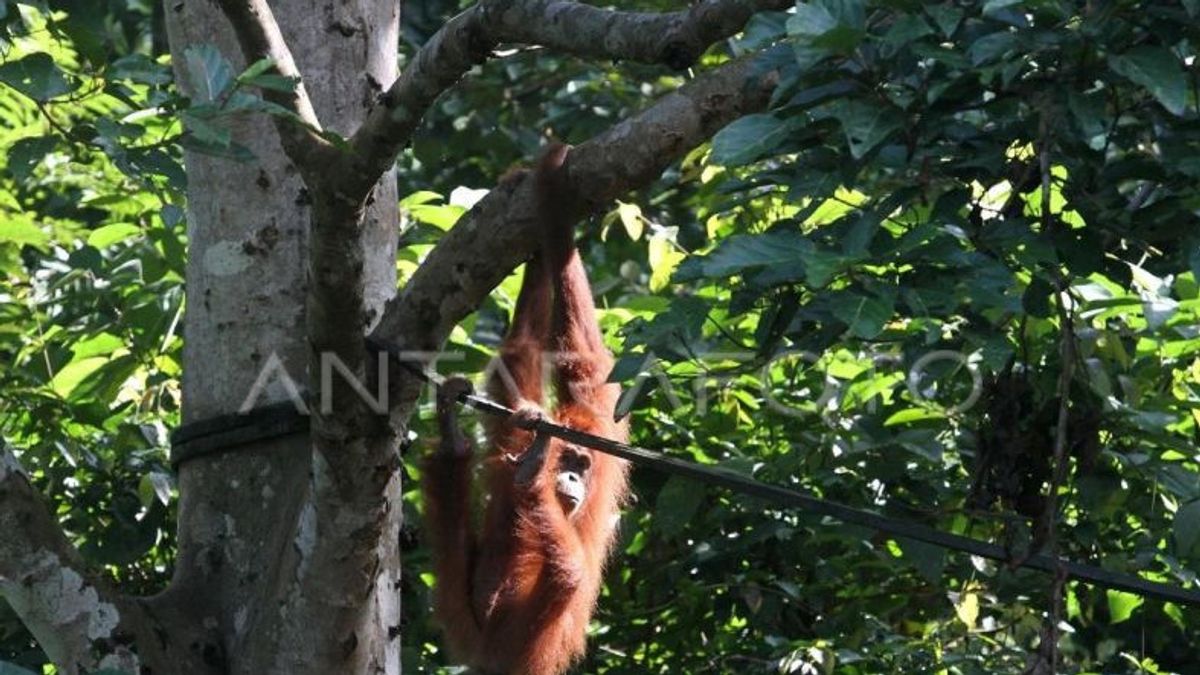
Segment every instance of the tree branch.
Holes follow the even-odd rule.
[[[371,443],[372,451],[350,447],[356,439],[380,437],[379,421],[355,390],[351,379],[363,377],[368,371],[362,335],[371,318],[365,309],[364,283],[365,253],[363,248],[364,216],[370,201],[370,192],[392,163],[381,164],[369,182],[351,194],[342,189],[345,182],[336,167],[344,154],[319,135],[321,126],[293,58],[266,0],[218,0],[248,61],[270,57],[279,73],[296,80],[296,88],[284,92],[264,89],[264,97],[294,113],[299,120],[276,116],[275,123],[288,157],[297,165],[311,194],[313,217],[308,240],[310,273],[306,310],[307,335],[310,348],[310,379],[313,393],[324,392],[323,385],[329,380],[331,406],[314,406],[312,430],[316,448],[330,460],[337,484],[352,496],[371,479],[374,496],[386,483],[387,473],[375,469],[391,455],[387,448]],[[334,359],[352,375],[350,379],[330,374]]]
[[[129,666],[130,653],[117,654],[116,649],[123,641],[115,638],[129,631],[128,625],[138,611],[104,582],[90,574],[77,551],[68,540],[39,492],[33,487],[8,446],[0,441],[0,540],[0,591],[52,661],[66,674],[103,667],[107,664]]]
[[[409,351],[434,351],[440,348],[454,326],[475,308],[491,290],[532,253],[537,241],[532,179],[520,173],[498,185],[453,227],[420,267],[400,294],[389,303],[371,339]],[[626,192],[650,183],[666,168],[736,118],[764,108],[779,78],[776,72],[760,66],[762,56],[735,60],[662,97],[651,107],[572,150],[566,163],[571,194],[580,195],[579,212],[592,211]],[[404,411],[412,401],[411,378],[399,372],[394,379],[393,410]]]
[[[411,63],[370,112],[365,122],[350,140],[351,149],[345,162],[334,173],[344,181],[341,191],[348,195],[363,194],[392,163],[434,101],[474,66],[483,62],[500,43],[536,44],[581,57],[663,63],[676,68],[687,67],[714,42],[739,32],[755,11],[788,7],[792,0],[703,0],[689,9],[670,13],[616,12],[566,0],[484,0],[451,19],[421,47]]]
[[[321,175],[332,146],[320,136],[321,125],[306,91],[301,76],[272,12],[267,0],[218,0],[220,7],[229,21],[247,64],[266,58],[271,59],[278,74],[293,80],[296,86],[289,92],[263,88],[263,97],[293,113],[296,119],[275,116],[275,125],[286,153],[307,177]]]
[[[753,14],[759,11],[782,10],[795,4],[792,0],[703,0],[685,10],[666,13],[614,11],[568,0],[534,0],[521,4],[518,10],[499,13],[497,30],[501,32],[505,41],[540,45],[562,52],[587,58],[625,60],[649,63],[660,63],[679,70],[690,67],[709,46],[740,31]]]

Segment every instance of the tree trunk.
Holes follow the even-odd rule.
[[[360,614],[352,643],[330,650],[321,645],[288,643],[287,619],[270,615],[296,609],[273,600],[301,560],[306,528],[313,522],[310,482],[313,449],[305,434],[245,445],[185,463],[179,470],[179,554],[171,589],[153,601],[165,615],[184,604],[206,629],[204,644],[186,646],[201,651],[215,672],[399,672],[399,640],[387,634],[399,621],[397,536],[383,535],[377,557],[383,570],[373,597],[351,610]],[[261,393],[251,405],[289,400],[280,378],[286,374],[303,390],[310,370],[305,310],[311,200],[267,116],[250,114],[234,123],[233,140],[251,149],[256,159],[245,163],[188,152],[188,253],[183,392],[184,423],[238,410],[250,394]],[[399,5],[394,2],[345,3],[332,0],[278,0],[271,3],[283,34],[291,48],[324,128],[347,136],[360,124],[370,104],[396,76]],[[397,205],[395,178],[390,171],[376,188],[364,222],[366,305],[376,316],[394,291]],[[166,18],[177,79],[188,92],[185,52],[192,45],[212,43],[239,69],[245,65],[226,18],[210,0],[165,0]],[[397,532],[400,508],[390,510],[384,532]],[[269,369],[268,385],[257,393],[255,383]],[[346,660],[329,662],[339,651]]]
[[[208,43],[240,68],[245,54],[271,59],[277,74],[303,79],[304,86],[262,94],[301,123],[249,113],[231,123],[232,138],[255,157],[246,163],[189,152],[187,304],[183,383],[185,424],[289,398],[313,412],[310,432],[244,444],[186,461],[179,469],[178,559],[169,589],[150,599],[127,598],[86,567],[66,536],[52,527],[53,516],[7,447],[0,445],[0,530],[0,589],[65,674],[111,667],[152,673],[398,673],[400,669],[399,553],[400,475],[395,439],[415,406],[422,382],[394,363],[389,365],[386,410],[379,411],[337,373],[324,382],[330,356],[361,382],[377,371],[363,336],[407,355],[439,349],[455,326],[533,250],[537,238],[532,181],[527,173],[502,181],[444,236],[399,295],[395,288],[397,190],[391,164],[437,97],[504,42],[543,44],[583,56],[672,63],[738,31],[756,7],[777,8],[788,0],[710,0],[685,10],[663,13],[612,12],[583,4],[530,0],[481,3],[449,20],[411,59],[402,77],[396,77],[399,6],[394,0],[354,3],[330,0],[166,0],[166,22],[180,87],[189,93],[188,48]],[[731,120],[766,106],[779,75],[746,56],[714,68],[573,150],[566,177],[578,203],[563,207],[582,214],[647,183]],[[625,37],[580,42],[579,35]]]

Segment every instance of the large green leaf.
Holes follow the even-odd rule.
[[[894,309],[893,303],[889,299],[854,293],[846,293],[838,304],[841,309],[838,315],[849,327],[852,334],[860,338],[871,339],[879,335],[882,331],[887,321],[891,319]]]
[[[197,100],[201,102],[214,102],[229,90],[234,83],[235,79],[231,65],[213,44],[201,44],[188,47],[185,51],[185,60],[189,77]]]
[[[705,493],[703,488],[694,481],[678,477],[671,477],[658,495],[655,505],[655,525],[666,537],[674,537],[683,533],[703,502]]]
[[[1188,99],[1189,84],[1177,58],[1168,48],[1146,45],[1134,48],[1122,54],[1110,56],[1108,62],[1113,71],[1129,79],[1145,88],[1169,111],[1176,115],[1183,115]]]
[[[1173,521],[1173,533],[1178,553],[1185,556],[1194,553],[1200,545],[1200,501],[1192,501],[1177,509]]]
[[[687,281],[703,277],[714,278],[724,278],[739,274],[750,268],[774,265],[797,265],[803,263],[803,256],[813,248],[812,243],[797,231],[789,229],[778,229],[763,234],[753,235],[736,235],[724,241],[708,256],[690,258],[680,265],[675,276],[676,281]]]
[[[0,65],[0,81],[28,96],[39,101],[46,101],[70,92],[73,88],[63,72],[55,63],[49,54],[38,52]]]
[[[14,178],[20,181],[26,180],[32,173],[35,167],[61,142],[53,136],[34,136],[21,139],[9,147],[7,158],[7,168]]]
[[[44,247],[50,240],[49,235],[30,218],[22,214],[0,214],[0,244],[9,243],[39,247]]]
[[[712,163],[728,166],[740,166],[754,161],[777,147],[795,127],[795,123],[784,120],[770,114],[753,114],[738,119],[721,130],[713,137]]]
[[[1111,624],[1117,624],[1128,620],[1136,609],[1143,606],[1145,599],[1134,594],[1110,589],[1106,593],[1109,615]]]
[[[861,159],[885,140],[903,125],[903,117],[898,111],[888,105],[869,103],[858,100],[848,100],[837,102],[827,106],[827,112],[841,123],[853,159]]]

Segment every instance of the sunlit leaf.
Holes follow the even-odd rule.
[[[7,243],[22,245],[29,245],[42,248],[49,242],[50,238],[46,232],[29,218],[21,214],[1,214],[0,219],[0,244]]]
[[[644,224],[641,210],[639,206],[635,204],[618,201],[617,206],[618,217],[630,238],[635,241],[641,238],[644,228]]]
[[[96,248],[103,248],[126,240],[140,233],[142,229],[135,225],[127,223],[116,223],[99,227],[88,236],[88,244]]]
[[[1145,600],[1140,596],[1130,593],[1108,589],[1106,594],[1110,620],[1110,624],[1119,624],[1129,619],[1136,610],[1144,604]]]
[[[980,614],[980,595],[974,590],[969,590],[961,593],[958,601],[955,605],[955,612],[959,620],[970,630],[975,628]]]

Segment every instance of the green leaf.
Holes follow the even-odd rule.
[[[945,418],[945,413],[931,408],[907,408],[898,411],[887,418],[884,423],[885,426],[896,426],[932,420],[941,420]]]
[[[285,76],[275,72],[269,72],[276,66],[272,58],[264,58],[254,63],[236,78],[238,85],[256,86],[265,89],[284,92],[294,91],[299,81],[298,78]]]
[[[685,259],[686,254],[679,250],[672,237],[664,233],[657,233],[648,240],[648,260],[651,270],[650,289],[656,292],[666,288],[670,281],[672,275],[681,261]]]
[[[980,598],[978,592],[971,590],[960,593],[959,600],[955,605],[955,611],[958,618],[969,629],[974,629],[980,612]]]
[[[786,22],[787,34],[794,39],[794,45],[802,69],[832,53],[849,53],[862,42],[864,36],[865,14],[863,3],[857,0],[817,0],[813,2],[797,5],[794,14]]]
[[[793,129],[795,124],[766,113],[748,115],[738,119],[722,129],[713,137],[711,163],[731,167],[744,165],[754,161],[777,148]]]
[[[72,345],[71,351],[75,359],[108,355],[124,346],[124,342],[120,337],[107,332],[102,332]]]
[[[1027,0],[987,0],[982,9],[983,16],[993,17],[1003,14],[1004,10],[1008,10],[1024,4]]]
[[[186,69],[189,75],[195,98],[202,102],[214,102],[231,88],[235,80],[232,69],[229,63],[212,43],[189,46],[185,51]]]
[[[107,402],[117,395],[125,385],[129,377],[133,375],[139,366],[137,358],[123,349],[114,352],[104,359],[104,363],[98,368],[86,373],[80,380],[71,387],[67,398],[73,402],[84,402],[94,400]],[[159,315],[154,315],[152,319],[160,319]],[[84,362],[92,359],[83,359]]]
[[[27,96],[39,101],[45,101],[70,92],[74,89],[49,54],[39,52],[0,65],[0,81]]]
[[[246,84],[252,85],[264,89],[282,92],[290,92],[294,91],[299,83],[299,78],[285,76],[271,73],[266,73],[247,80]]]
[[[815,0],[815,4],[821,5],[836,20],[837,25],[856,30],[863,30],[866,21],[865,6],[864,0]]]
[[[828,113],[840,121],[854,159],[860,159],[883,142],[892,133],[902,127],[903,118],[898,111],[890,106],[870,104],[863,101],[852,100],[835,102],[827,107]]]
[[[894,48],[898,48],[909,43],[931,34],[934,32],[924,18],[916,15],[901,15],[892,25],[883,38],[885,43]]]
[[[23,214],[6,213],[0,219],[0,244],[7,243],[14,243],[20,245],[29,245],[44,249],[50,240],[50,236],[31,219]]]
[[[812,249],[812,243],[796,230],[778,229],[763,234],[753,235],[736,235],[725,240],[709,255],[700,258],[692,257],[681,266],[676,276],[676,281],[687,281],[703,277],[712,278],[724,278],[742,273],[749,268],[771,265],[796,265],[802,263],[802,257]]]
[[[172,229],[184,221],[186,216],[184,210],[177,206],[172,204],[167,204],[161,209],[160,216],[164,225],[168,230]]]
[[[1188,90],[1188,81],[1175,54],[1165,47],[1145,45],[1133,48],[1123,54],[1109,56],[1109,66],[1114,72],[1127,78],[1148,90],[1167,110],[1176,115],[1181,115],[1185,112]]]
[[[213,123],[212,118],[206,115],[198,115],[190,111],[184,111],[181,116],[188,134],[198,143],[216,148],[230,148],[232,137],[230,130],[221,125]]]
[[[708,317],[709,305],[704,299],[692,296],[675,298],[667,311],[657,314],[650,321],[636,320],[626,327],[627,344],[637,344],[645,346],[647,350],[666,355],[679,353],[692,346],[701,336],[703,326]]]
[[[57,372],[49,384],[52,391],[64,398],[68,398],[84,379],[98,370],[110,361],[107,356],[97,356],[73,360]]]
[[[786,22],[789,15],[782,12],[760,12],[753,15],[747,23],[737,44],[738,48],[747,51],[759,49],[768,45],[786,34]]]
[[[898,538],[897,540],[901,548],[904,558],[910,561],[924,580],[931,584],[938,585],[943,582],[942,576],[945,569],[947,557],[945,549],[912,539]]]
[[[88,245],[100,249],[121,242],[142,232],[138,226],[128,223],[115,223],[100,227],[90,233],[87,240]]]
[[[430,225],[444,231],[448,231],[467,210],[462,206],[449,204],[442,205],[430,204],[418,204],[408,207],[408,211],[414,220]]]
[[[1044,318],[1049,317],[1054,312],[1052,301],[1055,291],[1051,284],[1040,277],[1034,277],[1022,296],[1022,305],[1024,310],[1031,315]]]
[[[665,537],[672,538],[685,531],[693,517],[703,502],[705,493],[694,481],[674,476],[669,478],[657,497],[654,512],[654,522]]]
[[[245,69],[236,79],[238,83],[244,83],[267,72],[269,70],[274,67],[275,63],[273,59],[269,57],[264,57],[255,62]]]
[[[865,339],[872,339],[881,333],[885,324],[892,316],[894,309],[893,303],[885,299],[852,293],[846,293],[838,304],[841,311],[836,315],[849,326],[851,333],[857,337]]]
[[[613,416],[614,420],[622,420],[632,412],[635,406],[640,405],[646,398],[648,388],[643,382],[642,386],[631,388],[623,388],[614,407]]]
[[[58,145],[58,139],[53,136],[37,136],[24,138],[12,144],[8,151],[8,159],[7,168],[15,180],[23,181],[29,178],[36,166]]]
[[[1110,589],[1106,593],[1110,618],[1110,624],[1117,624],[1128,620],[1136,609],[1144,603],[1144,598],[1134,594]]]
[[[1173,531],[1178,556],[1190,556],[1195,551],[1200,543],[1200,500],[1188,502],[1176,511],[1173,521]]]
[[[1176,315],[1179,308],[1178,304],[1174,299],[1166,297],[1154,297],[1146,300],[1143,304],[1143,312],[1149,329],[1155,330],[1164,326]]]
[[[627,203],[618,201],[617,212],[619,218],[630,239],[637,241],[641,238],[644,228],[644,224],[640,207],[636,204]]]
[[[934,20],[943,36],[949,38],[954,34],[962,20],[964,14],[962,10],[950,4],[936,4],[925,7],[925,10]]]
[[[815,248],[804,253],[803,258],[805,267],[804,272],[806,281],[811,287],[820,288],[827,286],[846,265],[851,258],[834,252],[820,250]]]
[[[1093,150],[1103,149],[1104,137],[1108,130],[1108,122],[1105,97],[1106,93],[1101,91],[1084,94],[1076,92],[1069,92],[1067,97],[1068,107],[1076,124]]]
[[[644,367],[653,356],[642,353],[628,353],[620,356],[616,361],[605,382],[620,383],[632,379],[642,373]]]
[[[974,66],[979,66],[997,60],[1007,52],[1017,47],[1017,38],[1015,34],[1007,31],[999,31],[974,40],[967,50],[967,54]]]
[[[932,429],[909,429],[896,434],[894,441],[906,450],[936,465],[940,465],[943,460],[943,447],[936,432]]]
[[[426,204],[443,200],[443,196],[439,193],[427,190],[419,190],[408,195],[399,201],[399,203],[402,209],[406,209],[418,205]]]
[[[264,99],[255,94],[242,91],[238,91],[229,95],[222,109],[222,113],[247,112],[264,112],[271,115],[287,118],[298,123],[302,123],[301,118],[293,112],[280,105]]]
[[[819,2],[797,4],[794,12],[787,22],[786,27],[788,35],[811,40],[822,35],[838,26],[838,21],[828,9]]]
[[[110,79],[127,79],[144,84],[159,85],[170,83],[172,79],[169,67],[155,62],[143,54],[130,54],[114,61],[111,65],[107,74]]]
[[[868,340],[883,332],[883,326],[891,318],[894,307],[890,301],[868,295],[848,292],[842,293],[834,305],[834,316],[847,325],[854,336]]]
[[[144,507],[149,507],[153,499],[157,498],[161,504],[166,505],[170,502],[172,487],[171,475],[161,472],[150,472],[142,476],[138,488],[139,496]]]

